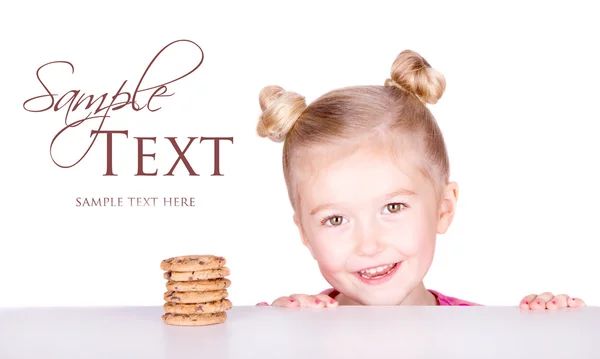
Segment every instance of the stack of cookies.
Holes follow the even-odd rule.
[[[164,278],[168,280],[166,285],[167,291],[164,295],[165,302],[164,309],[165,313],[162,317],[164,322],[169,325],[192,326],[199,326],[223,323],[227,319],[226,311],[232,307],[232,303],[227,299],[228,295],[227,289],[232,282],[226,278],[231,272],[226,266],[225,258],[212,255],[191,255],[170,258],[162,261],[161,269],[165,271]]]

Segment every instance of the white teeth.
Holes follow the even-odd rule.
[[[370,278],[374,276],[385,274],[391,270],[395,265],[396,264],[390,264],[392,265],[387,265],[375,267],[363,270],[359,272],[360,275],[366,278]]]

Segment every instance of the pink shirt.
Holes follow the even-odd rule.
[[[446,296],[438,292],[433,290],[429,290],[437,299],[440,306],[480,306],[482,305],[470,302],[460,299],[448,296]]]
[[[438,305],[443,306],[481,306],[477,304],[456,298],[444,295],[438,292],[433,290],[429,290],[437,299]],[[338,290],[332,289],[327,289],[320,294],[326,294],[333,298],[340,294]]]
[[[437,299],[439,306],[480,306],[482,305],[470,302],[460,299],[444,295],[438,292],[433,290],[429,290]],[[340,294],[337,290],[331,288],[323,291],[321,294],[325,294],[333,298]],[[267,302],[263,302],[256,305],[269,305]]]

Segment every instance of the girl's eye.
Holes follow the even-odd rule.
[[[323,221],[325,225],[330,226],[338,226],[344,223],[344,218],[341,216],[332,216],[327,218]]]
[[[400,211],[406,207],[404,204],[400,203],[390,203],[386,205],[386,210],[390,212],[388,213],[396,213]]]

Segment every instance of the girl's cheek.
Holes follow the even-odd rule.
[[[313,251],[321,269],[331,272],[341,271],[344,270],[345,266],[349,257],[352,253],[352,248],[351,243],[343,243],[345,242],[322,237],[320,238],[314,238],[313,245]]]
[[[395,228],[385,233],[386,238],[385,242],[395,247],[403,254],[408,257],[416,255],[434,245],[435,241],[435,234],[428,220],[412,220],[409,225],[403,225],[402,228]]]
[[[432,259],[434,252],[435,248],[437,231],[432,229],[432,223],[428,222],[424,222],[423,224],[414,235],[414,240],[411,249],[413,252],[412,256],[418,256],[422,262],[426,263],[430,263]]]
[[[426,242],[426,236],[418,230],[410,231],[413,233],[408,233],[404,237],[400,246],[404,254],[408,256],[413,256],[419,252],[423,247]]]
[[[437,227],[430,214],[423,210],[415,219],[410,227],[408,227],[407,240],[405,246],[407,252],[412,255],[416,254],[421,251],[434,245],[437,232]]]

